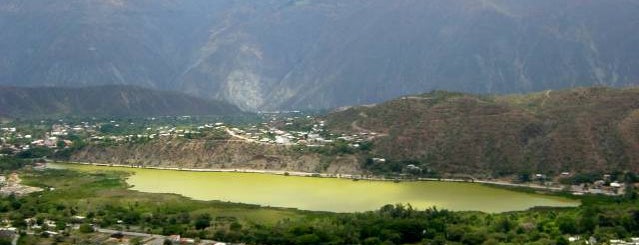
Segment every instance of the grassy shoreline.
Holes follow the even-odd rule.
[[[291,175],[290,180],[284,176],[274,177],[247,172],[221,171],[229,173],[219,175],[202,173],[198,171],[180,173],[176,171],[172,173],[166,169],[125,168],[114,166],[109,167],[101,165],[96,166],[87,164],[80,164],[71,163],[67,167],[62,163],[51,167],[76,169],[89,172],[98,171],[106,171],[143,172],[142,176],[126,182],[135,186],[134,190],[144,191],[150,193],[160,193],[165,192],[176,193],[197,200],[218,200],[278,207],[290,207],[302,210],[326,211],[338,213],[353,213],[376,209],[386,204],[403,203],[410,203],[421,209],[435,206],[457,211],[468,211],[475,210],[491,213],[495,213],[519,210],[522,211],[532,207],[542,206],[547,207],[570,206],[581,206],[580,200],[553,195],[549,192],[541,193],[533,191],[524,191],[481,183],[454,181],[409,181],[399,184],[391,183],[387,181],[375,183],[375,180],[363,180],[362,184],[351,180],[335,178],[309,178]],[[329,189],[333,188],[366,191],[366,186],[373,185],[379,185],[377,191],[394,189],[412,190],[416,188],[422,188],[429,191],[421,191],[412,198],[400,195],[395,198],[380,198],[368,197],[339,199],[347,206],[351,205],[351,208],[330,208],[332,204],[323,202],[323,199],[314,199],[317,195],[309,194],[299,198],[309,198],[316,201],[297,205],[288,204],[287,199],[257,199],[249,197],[228,192],[228,188],[222,187],[230,181],[239,181],[236,186],[247,183],[246,179],[255,179],[277,183],[282,182],[290,185],[296,183],[313,183],[312,187],[323,186]],[[441,190],[449,190],[462,195],[470,190],[482,191],[506,198],[516,197],[523,198],[521,202],[515,202],[508,206],[493,205],[489,199],[478,197],[478,199],[466,198],[449,198],[442,194]],[[175,187],[188,182],[194,188],[198,186],[218,185],[227,191],[219,191],[210,193],[205,188],[195,192]],[[159,175],[169,179],[170,184],[158,183],[152,184]],[[181,178],[196,179],[204,178],[200,181],[192,182],[176,181]],[[297,190],[291,190],[284,188],[281,193],[288,193],[293,196]],[[216,176],[226,180],[222,181],[205,181],[206,178],[216,178]],[[307,194],[314,192],[305,185],[296,188],[303,188]],[[355,205],[361,198],[366,198],[369,202]],[[450,201],[469,204],[451,205],[445,204]],[[332,194],[325,193],[324,195],[339,195],[339,190]],[[533,202],[527,203],[528,198],[536,198]],[[238,189],[237,192],[243,192],[244,189]],[[238,179],[231,180],[232,175]],[[423,195],[431,196],[422,199]],[[289,201],[295,202],[294,198]]]
[[[126,179],[130,172],[118,171],[98,171],[94,173],[86,173],[74,170],[60,169],[46,169],[41,171],[23,172],[25,184],[41,187],[48,190],[53,187],[53,191],[47,191],[40,193],[51,197],[54,202],[64,202],[76,198],[83,201],[95,199],[108,204],[110,198],[119,199],[113,203],[123,203],[148,202],[153,205],[158,205],[162,202],[169,202],[164,205],[177,205],[186,209],[197,210],[206,209],[213,214],[222,213],[232,213],[244,217],[252,217],[246,222],[272,224],[279,221],[271,217],[284,216],[289,217],[304,216],[316,214],[328,214],[329,212],[308,211],[291,208],[275,207],[268,207],[252,204],[217,201],[205,201],[192,199],[178,194],[168,193],[147,193],[129,189]]]
[[[105,228],[159,234],[180,234],[185,237],[196,237],[226,241],[246,242],[250,244],[289,244],[285,242],[312,237],[316,242],[351,238],[354,243],[361,243],[369,236],[378,236],[382,241],[390,239],[397,244],[415,242],[403,225],[416,226],[419,233],[418,239],[431,242],[448,240],[458,242],[477,236],[479,240],[515,244],[536,241],[548,242],[565,238],[564,234],[571,232],[570,225],[579,225],[574,234],[592,234],[601,239],[612,237],[608,225],[600,222],[601,229],[590,225],[589,217],[603,220],[620,218],[636,212],[635,202],[607,200],[596,202],[584,202],[584,206],[569,208],[534,208],[524,211],[516,211],[492,214],[475,211],[461,211],[455,212],[433,209],[421,211],[403,208],[384,207],[378,211],[351,213],[336,213],[311,211],[215,201],[197,201],[175,194],[144,193],[127,189],[126,178],[130,172],[103,170],[92,173],[69,170],[47,169],[43,170],[19,170],[25,184],[43,187],[46,191],[19,198],[21,205],[18,210],[3,214],[5,218],[16,219],[35,217],[65,222],[73,215],[92,217],[87,221]],[[369,233],[367,226],[394,232],[400,236],[377,232]],[[197,221],[203,217],[207,218],[205,228],[196,228]],[[598,210],[602,219],[590,214],[591,210]],[[70,240],[82,236],[71,231]],[[356,232],[356,237],[347,236],[349,230]],[[628,236],[634,233],[619,233],[618,237]],[[191,217],[186,221],[180,221],[181,217]],[[278,237],[285,240],[269,240]],[[632,225],[626,225],[629,232]],[[420,232],[427,229],[427,233]]]

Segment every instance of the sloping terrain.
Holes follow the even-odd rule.
[[[312,0],[220,1],[198,0],[187,1],[153,0],[128,1],[114,0],[73,0],[61,1],[39,0],[4,0],[0,5],[0,84],[23,86],[78,86],[112,84],[127,84],[167,90],[176,90],[203,97],[228,101],[245,109],[317,109],[356,104],[376,103],[399,96],[437,89],[478,93],[504,93],[537,91],[596,84],[614,86],[638,85],[639,78],[639,52],[633,52],[639,43],[639,2],[632,0],[601,1],[587,0],[549,0],[527,1],[491,0],[461,0],[457,1],[413,0],[392,1],[382,0]]]
[[[103,86],[76,88],[44,87],[29,88],[15,87],[0,87],[0,116],[8,117],[39,118],[57,116],[81,116],[85,117],[94,116],[164,116],[187,115],[236,115],[242,113],[237,107],[225,102],[208,100],[174,92],[152,90],[138,87],[128,86],[105,85]]]
[[[360,173],[360,161],[355,155],[331,156],[324,156],[313,153],[300,153],[286,146],[257,144],[244,142],[232,141],[182,140],[160,140],[142,144],[126,144],[115,146],[105,147],[98,145],[88,145],[72,155],[71,160],[83,162],[92,162],[116,164],[187,168],[206,169],[240,169],[273,170],[329,173],[351,174]]]
[[[526,172],[559,173],[563,171],[589,172],[594,171],[639,171],[639,88],[615,89],[596,87],[535,93],[526,95],[486,96],[438,91],[420,95],[404,97],[376,105],[355,107],[330,114],[327,118],[330,128],[341,132],[370,131],[388,135],[378,138],[374,143],[373,154],[398,161],[414,160],[441,173],[465,173],[477,176],[481,174],[499,176]]]

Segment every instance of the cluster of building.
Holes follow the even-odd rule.
[[[606,195],[613,196],[620,195],[624,195],[626,190],[626,184],[616,181],[611,181],[611,175],[605,173],[600,180],[597,180],[592,183],[582,183],[578,185],[571,185],[570,190],[573,195],[596,194]]]
[[[299,145],[313,147],[318,147],[333,143],[336,141],[345,142],[352,148],[359,148],[362,144],[374,138],[378,134],[371,132],[364,132],[349,134],[340,134],[328,132],[325,127],[325,122],[309,116],[281,116],[281,114],[269,114],[271,121],[245,126],[231,126],[222,122],[208,123],[197,126],[167,126],[151,127],[136,129],[135,133],[127,134],[109,133],[101,128],[107,125],[112,128],[129,126],[134,122],[102,121],[68,123],[61,121],[53,122],[49,131],[35,136],[36,132],[22,132],[14,127],[6,127],[0,128],[0,149],[6,148],[15,153],[35,147],[47,147],[53,149],[70,147],[74,144],[70,139],[70,135],[83,137],[86,142],[129,142],[142,139],[176,138],[203,135],[208,132],[213,131],[231,136],[235,140],[241,140],[263,144],[286,145]],[[294,123],[304,122],[303,129],[292,130]]]
[[[592,236],[587,239],[585,239],[580,236],[570,236],[569,238],[568,236],[568,240],[572,245],[572,243],[579,244],[600,244],[621,245],[639,245],[639,237],[633,237],[629,239],[625,240],[619,239],[612,239],[607,242],[607,243],[603,242],[605,243],[598,242],[596,238],[592,237]]]
[[[633,237],[628,240],[614,239],[613,239],[608,242],[612,245],[639,245],[639,237]]]
[[[166,236],[162,235],[136,232],[130,232],[107,229],[100,229],[92,224],[88,224],[94,229],[93,240],[100,244],[132,244],[133,238],[137,238],[143,244],[156,245],[163,245],[168,241],[174,244],[226,245],[230,243],[221,242],[210,240],[204,240],[182,237],[179,235],[172,235]],[[21,230],[13,226],[13,222],[6,219],[0,221],[0,236],[10,240],[15,239],[15,241],[21,232],[27,235],[35,235],[47,237],[53,237],[72,230],[79,230],[81,224],[85,223],[87,217],[76,215],[71,218],[70,223],[66,223],[61,227],[55,220],[43,219],[39,220],[34,217],[25,218],[26,229]]]
[[[177,129],[174,127],[163,126],[158,128],[155,131],[151,128],[147,128],[147,133],[136,134],[122,135],[94,135],[90,137],[91,141],[104,141],[125,142],[132,141],[136,139],[156,139],[163,138],[180,137],[184,137],[189,134],[193,135],[197,134],[201,134],[201,132],[195,130],[181,129]]]
[[[242,129],[236,127],[230,128],[226,128],[228,132],[231,136],[253,142],[257,142],[267,144],[292,145],[319,146],[334,142],[332,139],[327,139],[320,134],[324,133],[323,124],[314,125],[312,129],[308,131],[300,131],[292,130],[288,131],[283,129],[279,129],[267,123],[261,123],[263,124],[249,126]]]
[[[201,132],[197,130],[191,129],[179,129],[175,127],[163,126],[156,128],[154,133],[148,134],[137,135],[137,137],[147,137],[147,136],[152,139],[156,137],[184,137],[189,134],[200,134]],[[208,124],[203,125],[205,126],[199,126],[198,129],[206,128],[211,126]],[[151,128],[146,128],[147,131],[153,131],[153,129]]]
[[[33,132],[22,132],[18,129],[14,127],[4,127],[0,128],[0,149],[6,149],[14,153],[30,149],[34,147],[45,147],[53,149],[70,147],[74,143],[67,138],[70,135],[80,136],[91,142],[126,142],[141,138],[146,138],[151,139],[169,137],[184,137],[187,135],[200,134],[201,132],[197,129],[179,129],[175,127],[167,126],[163,126],[156,128],[148,128],[143,132],[137,134],[121,135],[117,135],[99,132],[101,126],[107,124],[117,127],[125,126],[114,121],[96,122],[92,123],[86,122],[82,122],[78,124],[70,124],[59,122],[52,125],[49,131],[40,136],[35,136]]]
[[[210,245],[227,245],[228,243],[213,241],[214,240],[197,239],[182,237],[179,235],[171,235],[167,236],[154,234],[131,232],[123,232],[111,230],[105,230],[99,229],[94,236],[100,236],[101,233],[104,237],[100,242],[98,238],[99,244],[117,244],[121,245],[128,244],[136,244],[132,241],[137,238],[137,244],[154,245],[163,245],[169,242],[172,244],[187,244]]]
[[[532,180],[542,183],[542,186],[552,189],[564,191],[568,191],[577,196],[588,194],[596,194],[612,196],[624,195],[626,190],[626,183],[621,182],[611,179],[611,174],[605,174],[601,175],[601,179],[588,183],[584,183],[568,185],[561,184],[559,183],[561,179],[568,179],[574,177],[572,173],[568,172],[563,172],[559,175],[551,178],[544,174],[535,174],[532,176]]]
[[[22,141],[30,140],[34,137],[30,134],[24,134],[20,132],[14,127],[2,127],[0,130],[0,149],[7,149],[12,152],[29,149],[29,145],[16,144],[9,144],[16,139]]]
[[[359,148],[363,142],[371,141],[378,134],[374,133],[338,134],[327,131],[325,121],[316,120],[310,116],[303,117],[305,118],[295,117],[278,118],[273,117],[270,122],[265,122],[258,125],[251,125],[244,128],[231,127],[229,128],[223,125],[217,126],[227,130],[230,135],[236,138],[243,139],[252,142],[256,142],[264,144],[287,145],[298,145],[312,147],[318,147],[333,143],[336,141],[342,141],[347,143],[350,147]],[[307,126],[305,130],[287,130],[290,126],[294,125],[296,120],[302,120],[315,122]]]
[[[44,133],[44,135],[36,136],[31,132],[22,132],[14,127],[6,127],[0,128],[0,149],[7,149],[13,152],[17,152],[30,149],[34,147],[61,148],[69,147],[74,143],[71,141],[64,138],[72,132],[78,133],[81,132],[95,132],[95,126],[89,125],[88,123],[84,123],[80,125],[57,124],[53,124],[50,131]]]

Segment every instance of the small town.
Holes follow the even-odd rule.
[[[94,143],[114,143],[144,140],[182,138],[193,139],[202,138],[208,135],[215,135],[218,139],[237,140],[262,144],[293,146],[298,145],[312,147],[319,147],[339,141],[346,142],[350,147],[357,148],[364,142],[374,139],[379,134],[372,132],[356,133],[351,135],[330,133],[325,128],[325,122],[309,116],[301,117],[300,116],[280,118],[271,113],[269,122],[236,126],[222,122],[204,123],[200,125],[193,125],[183,124],[178,126],[161,125],[154,124],[154,127],[140,127],[134,122],[102,121],[67,123],[62,120],[48,124],[42,121],[37,128],[21,129],[14,127],[0,127],[0,148],[11,152],[26,150],[35,147],[45,147],[53,149],[67,148],[73,145],[73,138]],[[299,122],[304,123],[304,129],[294,129]],[[148,118],[146,123],[155,121],[157,118]],[[188,119],[190,116],[183,116],[178,119]]]

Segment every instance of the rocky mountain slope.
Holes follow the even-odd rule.
[[[268,145],[234,141],[188,140],[160,140],[142,144],[125,144],[108,147],[97,145],[89,145],[74,153],[71,158],[72,161],[148,166],[209,169],[218,169],[222,168],[231,169],[280,170],[287,171],[314,172],[329,173],[352,174],[360,173],[360,159],[353,155],[333,156],[324,156],[313,153],[299,153],[290,147],[278,145]]]
[[[472,175],[502,176],[527,172],[557,174],[566,171],[572,172],[611,171],[639,171],[639,88],[615,89],[597,87],[543,92],[524,95],[486,96],[438,91],[420,95],[404,97],[376,105],[355,107],[332,113],[326,118],[332,130],[346,132],[376,132],[383,136],[375,139],[372,156],[387,157],[390,161],[402,161],[411,160],[425,168],[433,169],[440,173],[464,173]]]
[[[202,97],[226,100],[245,109],[312,109],[378,102],[403,95],[438,89],[479,93],[504,93],[534,91],[596,84],[618,86],[639,84],[639,57],[635,51],[639,42],[639,2],[632,0],[603,1],[585,0],[547,0],[533,1],[477,0],[442,1],[434,0],[363,0],[343,1],[339,0],[193,1],[149,0],[132,1],[110,0],[27,1],[5,0],[0,5],[0,85],[27,85],[78,86],[108,84],[129,84],[160,89],[181,91]]]
[[[237,107],[225,102],[207,100],[176,92],[160,91],[130,86],[107,85],[103,86],[77,88],[43,87],[28,88],[18,87],[0,87],[0,116],[5,117],[39,118],[57,116],[160,116],[183,115],[238,115],[242,113]]]

